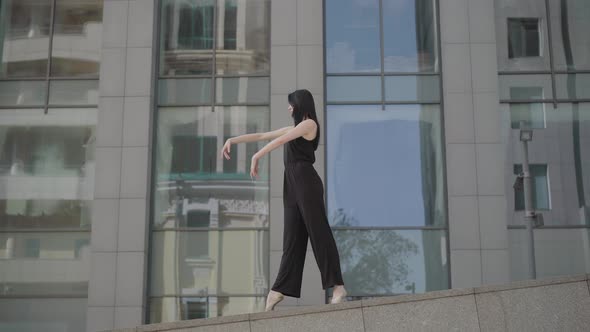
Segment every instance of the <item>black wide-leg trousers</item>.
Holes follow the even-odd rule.
[[[283,253],[277,277],[271,289],[284,295],[299,298],[301,289],[303,271],[306,254],[308,238],[309,237],[315,258],[321,274],[322,288],[326,289],[335,285],[343,285],[338,249],[328,222],[324,201],[324,191],[321,179],[315,170],[312,163],[306,162],[295,162],[285,165],[283,196],[284,213]]]

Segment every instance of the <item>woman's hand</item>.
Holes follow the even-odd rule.
[[[223,157],[224,155],[226,159],[229,160],[230,158],[229,152],[230,154],[231,139],[227,139],[223,147],[221,153]]]
[[[258,162],[259,158],[257,154],[254,154],[254,155],[251,160],[250,174],[252,179],[253,180],[258,177]]]

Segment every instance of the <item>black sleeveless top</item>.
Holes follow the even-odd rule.
[[[284,146],[284,164],[286,165],[290,163],[301,162],[308,162],[313,164],[315,162],[314,145],[314,141],[308,141],[302,136],[288,142]]]

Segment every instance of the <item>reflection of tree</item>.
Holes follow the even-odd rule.
[[[350,294],[376,294],[391,293],[394,289],[406,288],[410,271],[406,261],[409,257],[418,253],[418,245],[399,235],[396,231],[366,230],[336,230],[334,233],[338,247],[344,280]],[[351,226],[358,225],[358,221],[354,218],[347,215],[342,209],[338,209],[333,216],[333,226]]]

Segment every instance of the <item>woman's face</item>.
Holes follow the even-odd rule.
[[[294,106],[290,105],[289,104],[288,109],[291,115],[293,112],[293,107]]]

